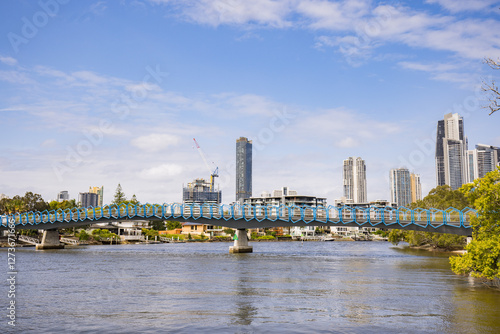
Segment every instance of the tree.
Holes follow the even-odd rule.
[[[475,180],[472,184],[466,184],[460,189],[473,205],[477,209],[478,215],[472,218],[471,221],[473,240],[466,248],[467,252],[463,256],[452,257],[450,261],[452,269],[456,274],[469,274],[475,277],[483,277],[489,279],[500,279],[500,188],[500,168],[487,174],[483,178]]]
[[[231,237],[234,236],[235,232],[235,230],[230,228],[226,228],[222,231],[227,235],[231,235]]]
[[[482,90],[487,93],[490,104],[486,108],[490,109],[489,115],[491,115],[500,109],[500,92],[494,80],[490,82],[483,81],[482,86]],[[495,60],[490,58],[486,58],[484,62],[489,65],[492,69],[496,70],[500,70],[500,60]]]
[[[135,205],[140,204],[140,203],[137,199],[136,195],[134,194],[129,202],[130,204],[134,204]]]
[[[147,238],[151,240],[153,239],[158,236],[159,236],[158,230],[142,228],[142,232],[144,236],[149,237]]]
[[[427,209],[432,208],[444,210],[450,207],[453,207],[459,210],[461,210],[470,205],[469,201],[467,199],[463,193],[458,190],[452,190],[450,186],[446,185],[442,185],[444,186],[439,186],[431,190],[427,196],[422,200],[410,204],[411,209],[418,208],[423,208]]]
[[[396,245],[402,240],[408,242],[410,246],[416,246],[429,245],[435,248],[442,248],[450,250],[457,249],[463,249],[466,243],[466,238],[458,235],[437,233],[433,232],[405,231],[394,229],[389,232],[388,240]],[[449,185],[444,185],[433,188],[424,199],[410,205],[411,209],[420,208],[428,209],[433,208],[443,210],[452,207],[461,210],[471,205],[469,201],[463,193],[459,190],[452,190]]]
[[[60,202],[54,200],[48,203],[48,210],[54,210],[63,209],[61,210],[71,209],[77,207],[77,204],[75,199],[71,199],[73,200],[67,200]]]
[[[157,231],[161,231],[165,230],[165,223],[162,221],[150,221],[149,224],[150,228]]]
[[[115,204],[119,205],[125,202],[126,201],[126,197],[124,193],[120,184],[118,184],[118,185],[115,192],[114,199],[112,203]]]
[[[167,230],[171,230],[178,229],[182,228],[182,224],[178,221],[168,221],[167,220],[166,225]]]

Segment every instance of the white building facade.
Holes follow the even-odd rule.
[[[349,157],[349,158],[343,161],[343,195],[348,201],[352,201],[355,203],[366,203],[367,201],[366,167],[365,161],[360,158]]]

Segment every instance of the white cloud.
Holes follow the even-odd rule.
[[[255,0],[251,1],[243,0],[210,0],[190,1],[190,2],[179,0],[152,0],[152,2],[160,4],[173,4],[181,7],[181,15],[188,20],[207,25],[216,26],[223,24],[235,25],[248,24],[256,24],[266,26],[282,28],[291,26],[291,24],[286,18],[291,11],[290,5],[296,1],[290,0],[279,1],[273,0]]]
[[[177,176],[183,172],[183,168],[181,165],[173,164],[163,164],[158,166],[142,170],[139,174],[140,178],[151,180],[157,180],[166,179],[170,177]]]
[[[453,64],[444,64],[440,63],[428,64],[423,64],[415,62],[409,62],[406,61],[402,62],[397,63],[404,68],[407,69],[422,71],[429,72],[439,72],[453,70],[458,68],[458,66]]]
[[[320,30],[324,33],[316,41],[316,47],[331,46],[335,47],[354,64],[360,63],[356,59],[366,59],[371,55],[371,51],[379,46],[389,43],[399,43],[413,47],[450,52],[464,58],[475,59],[500,56],[500,21],[484,19],[463,19],[458,17],[409,8],[402,5],[383,5],[374,6],[372,0],[340,1],[314,0],[257,0],[253,1],[237,0],[203,0],[186,2],[178,0],[150,0],[156,3],[169,4],[179,11],[181,17],[193,22],[215,26],[226,24],[239,26],[244,28],[253,27],[292,28],[297,29]],[[466,10],[482,10],[490,7],[496,2],[492,0],[428,0],[428,3],[437,3],[453,13]]]
[[[131,142],[132,145],[142,150],[149,152],[156,152],[164,150],[170,146],[175,146],[181,140],[177,136],[169,134],[151,134],[146,136],[142,136],[134,139]]]
[[[15,84],[19,84],[23,85],[34,84],[35,82],[29,75],[23,72],[17,71],[11,70],[13,71],[0,71],[0,80]]]
[[[44,141],[39,145],[42,147],[48,147],[46,148],[55,147],[57,145],[57,141],[54,139],[48,139]]]
[[[0,62],[1,62],[7,65],[12,66],[16,65],[17,64],[17,60],[11,57],[5,56],[0,56]]]
[[[496,0],[426,0],[427,3],[434,4],[438,4],[444,8],[452,12],[469,11],[476,11],[483,10],[491,8],[494,4],[499,2]]]

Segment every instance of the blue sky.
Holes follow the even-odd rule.
[[[135,194],[141,202],[180,202],[182,185],[209,174],[191,139],[196,138],[206,155],[220,168],[219,184],[226,204],[235,199],[235,140],[243,135],[254,141],[253,195],[287,186],[303,194],[327,197],[330,204],[342,195],[341,162],[349,156],[360,156],[367,162],[368,200],[390,199],[388,176],[391,168],[406,167],[422,176],[424,197],[435,185],[434,154],[436,122],[451,111],[463,115],[470,148],[479,143],[500,146],[499,115],[488,116],[486,98],[480,90],[481,81],[500,75],[482,63],[484,57],[500,58],[500,2],[487,0],[368,1],[284,0],[185,0],[99,1],[46,0],[0,2],[0,193],[12,196],[30,191],[38,192],[47,200],[54,199],[59,191],[68,190],[72,199],[92,186],[105,186],[105,202],[110,202],[119,182],[128,198]]]

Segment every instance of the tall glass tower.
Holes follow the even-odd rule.
[[[350,157],[343,161],[343,196],[348,200],[353,201],[353,203],[366,203],[367,201],[366,169],[365,161],[359,157],[358,158]]]
[[[242,203],[244,199],[252,197],[252,141],[249,141],[246,137],[241,137],[236,140],[236,202]]]
[[[468,183],[467,148],[468,145],[464,130],[463,118],[456,113],[454,114],[449,113],[445,115],[443,120],[438,121],[436,147],[436,179],[438,187],[447,184],[454,190],[460,188],[463,184]]]
[[[391,202],[395,203],[399,206],[408,206],[412,201],[411,176],[409,170],[405,168],[401,168],[397,169],[391,169],[390,174],[391,196]]]

